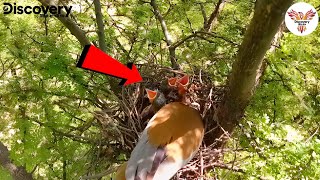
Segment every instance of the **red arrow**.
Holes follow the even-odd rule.
[[[133,63],[129,63],[125,66],[115,59],[111,57],[105,53],[103,51],[92,45],[85,45],[84,49],[83,50],[78,63],[77,62],[77,67],[78,67],[105,74],[115,77],[123,79],[120,83],[119,85],[127,85],[138,82],[142,81],[142,78],[139,73],[136,67]]]

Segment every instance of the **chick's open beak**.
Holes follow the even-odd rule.
[[[176,87],[177,78],[175,77],[171,77],[173,78],[169,78],[168,81],[168,86],[171,87]]]
[[[187,86],[189,83],[189,76],[188,75],[184,75],[183,77],[177,80],[177,82],[184,86]]]
[[[147,96],[150,102],[151,103],[152,103],[154,99],[155,99],[157,95],[157,91],[154,91],[149,89],[145,89],[147,93]]]
[[[176,83],[177,85],[179,95],[184,95],[187,91],[187,90],[189,83],[189,76],[187,75],[183,76],[182,78],[178,79]]]

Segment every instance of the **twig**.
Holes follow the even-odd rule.
[[[317,128],[314,132],[306,141],[307,142],[308,142],[318,133],[319,127],[317,127]]]

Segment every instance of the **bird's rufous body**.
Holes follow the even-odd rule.
[[[151,119],[142,133],[136,146],[132,152],[129,161],[128,161],[125,175],[127,180],[169,180],[176,172],[190,161],[196,153],[202,141],[204,133],[204,128],[201,117],[198,111],[180,102],[173,102],[163,106]],[[185,87],[185,79],[176,82],[178,82],[180,86],[179,92],[185,93],[184,89]],[[147,90],[149,99],[151,103],[164,102],[158,99],[150,99],[149,92],[153,98],[154,96],[150,90]]]

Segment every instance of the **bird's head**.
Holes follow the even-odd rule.
[[[179,102],[183,102],[184,103],[186,99],[186,95],[188,91],[189,81],[189,77],[188,75],[184,75],[184,76],[180,78],[174,77],[168,79],[168,87],[173,91],[169,92],[173,94],[170,94],[171,97],[175,97],[174,99]]]
[[[185,95],[187,91],[189,83],[189,77],[188,75],[184,75],[184,76],[178,79],[177,77],[173,77],[168,79],[168,84],[169,88],[173,89],[177,89],[178,90],[178,94],[181,96]]]
[[[163,107],[166,103],[166,99],[164,95],[164,94],[157,90],[154,91],[149,89],[146,89],[147,95],[147,96],[155,111],[157,111]]]

